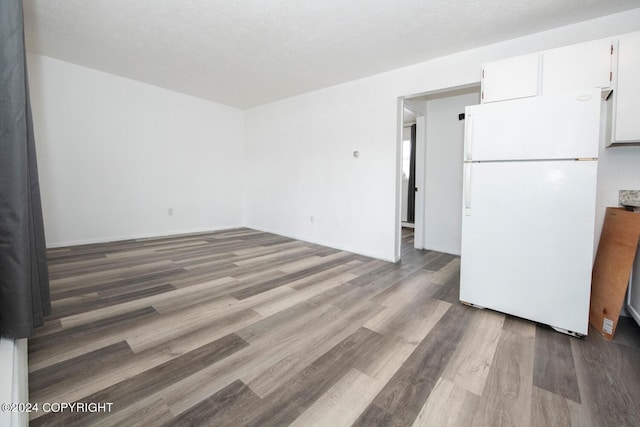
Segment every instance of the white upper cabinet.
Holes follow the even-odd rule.
[[[543,95],[593,88],[610,88],[612,77],[612,44],[609,39],[578,44],[556,49],[545,51],[542,58],[542,68],[541,91]]]
[[[619,37],[617,73],[617,86],[614,92],[614,116],[612,142],[620,144],[627,143],[640,143],[640,33],[633,33]]]
[[[533,96],[538,95],[538,67],[539,56],[537,53],[507,59],[484,64],[483,68],[482,87],[482,103],[486,103]]]
[[[613,145],[640,144],[640,54],[640,31],[609,39],[598,40],[492,62],[484,64],[482,70],[482,103],[489,103],[545,95],[585,91],[592,89],[613,90],[612,102],[613,106],[612,115],[608,116],[607,126],[611,126],[610,138],[607,138],[607,146]]]

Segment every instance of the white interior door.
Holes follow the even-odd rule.
[[[583,334],[587,333],[594,234],[597,161],[530,161],[465,164],[464,211],[462,225],[462,247],[460,300]]]

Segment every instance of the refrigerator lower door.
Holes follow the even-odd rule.
[[[523,162],[465,163],[464,211],[462,225],[462,246],[460,300],[466,302],[546,324],[580,334],[587,335],[594,236],[597,161],[535,161]]]

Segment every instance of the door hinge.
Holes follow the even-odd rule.
[[[610,71],[610,81],[612,81],[612,71]]]
[[[610,54],[613,54],[614,50],[613,44],[611,44],[610,50]]]
[[[481,99],[484,99],[484,91],[482,91],[481,94]]]
[[[484,78],[485,74],[484,68],[482,71],[482,78]]]

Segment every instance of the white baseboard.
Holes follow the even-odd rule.
[[[252,225],[247,225],[244,227],[252,229],[294,239],[335,249],[342,251],[349,252],[371,258],[394,263],[400,260],[398,259],[388,258],[376,253],[372,253],[364,251],[355,250],[352,248],[340,245],[336,245],[331,242],[324,241],[320,239],[312,239],[306,236],[293,233],[288,233]]]
[[[237,228],[243,228],[243,225],[229,225],[227,226],[205,228],[200,228],[184,230],[165,231],[161,232],[139,234],[85,239],[71,241],[55,242],[53,243],[47,242],[47,248],[53,248],[91,244],[102,243],[107,243],[127,240],[138,239],[173,236],[212,232]]]

